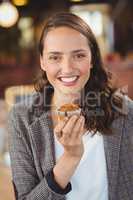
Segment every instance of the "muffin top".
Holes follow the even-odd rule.
[[[76,110],[80,108],[78,104],[70,103],[66,104],[65,104],[61,106],[58,110],[59,111],[64,112],[68,111],[72,111]]]

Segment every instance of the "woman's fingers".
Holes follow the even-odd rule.
[[[60,124],[59,122],[55,128],[54,129],[54,133],[58,136],[56,137],[61,137],[62,133],[62,130],[68,120],[68,118],[67,116],[64,120],[60,121]]]
[[[62,133],[64,138],[72,135],[73,133],[73,128],[75,125],[78,118],[78,116],[74,115],[68,120],[68,122],[67,123],[62,130]]]
[[[57,125],[54,130],[55,133],[58,138],[64,137],[63,138],[63,139],[67,139],[71,137],[72,138],[76,138],[77,136],[77,139],[79,135],[82,135],[81,130],[83,129],[85,120],[83,116],[80,116],[80,117],[76,115],[71,116],[73,117],[67,118],[66,118],[59,123]]]
[[[57,138],[62,145],[63,145],[64,149],[64,151],[68,153],[68,155],[72,156],[81,157],[84,151],[82,138],[84,126],[85,120],[83,116],[73,116],[68,119],[68,120],[60,122],[57,126],[56,125],[55,131]]]
[[[78,137],[80,138],[84,135],[85,131],[84,129],[85,127],[85,118],[84,118],[81,124],[80,131],[79,130]]]
[[[72,137],[75,138],[82,135],[83,134],[83,130],[85,121],[85,118],[83,116],[79,116],[81,117],[77,120],[75,127],[74,125]]]

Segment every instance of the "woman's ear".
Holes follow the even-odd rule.
[[[40,54],[40,65],[42,70],[45,71],[46,69],[45,68],[45,64],[42,56]]]

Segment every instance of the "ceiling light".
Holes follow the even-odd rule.
[[[28,0],[13,0],[11,1],[15,4],[13,5],[20,6],[24,6],[28,4]]]
[[[83,2],[85,0],[70,0],[70,1],[75,3],[79,2]]]
[[[19,15],[17,10],[15,6],[14,6],[9,2],[4,2],[0,4],[0,26],[7,28],[12,26],[17,22]]]

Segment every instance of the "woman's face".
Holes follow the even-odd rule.
[[[43,54],[44,55],[40,56],[41,67],[46,73],[48,79],[51,84],[54,88],[54,92],[55,92],[60,95],[63,94],[72,94],[79,93],[85,85],[88,80],[90,76],[91,62],[91,54],[87,39],[84,35],[77,31],[71,28],[67,27],[63,26],[65,27],[60,27],[53,29],[47,33],[46,38],[45,36],[44,43]]]

